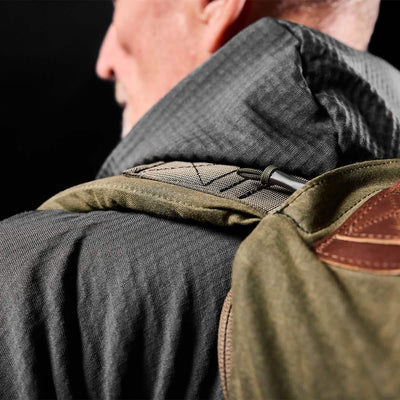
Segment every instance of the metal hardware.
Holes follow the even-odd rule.
[[[277,185],[293,192],[303,187],[307,182],[307,180],[299,177],[287,174],[279,170],[277,166],[269,165],[264,171],[256,169],[246,168],[241,168],[236,171],[238,175],[245,179],[260,181],[261,185],[270,186]]]

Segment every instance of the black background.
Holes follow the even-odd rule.
[[[112,16],[113,9],[111,0],[36,0],[26,1],[16,0],[8,1],[0,0],[0,111],[1,153],[0,169],[2,178],[0,185],[1,201],[0,218],[18,212],[35,208],[48,197],[69,186],[93,179],[102,162],[118,140],[120,129],[120,111],[114,100],[112,84],[98,79],[94,71],[98,50]]]
[[[0,165],[0,219],[19,212],[35,208],[48,197],[69,186],[93,179],[101,164],[118,140],[120,129],[120,111],[114,101],[112,84],[97,79],[94,72],[95,63],[101,42],[112,16],[112,5],[110,0],[0,0],[0,122],[1,142]],[[380,18],[370,47],[371,52],[384,58],[399,68],[400,62],[398,23],[400,15],[400,0],[391,0],[382,2]]]

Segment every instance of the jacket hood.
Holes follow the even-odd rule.
[[[290,172],[311,178],[333,168],[358,161],[399,157],[400,113],[400,73],[386,62],[368,53],[355,50],[318,31],[285,21],[265,17],[241,32],[175,87],[142,118],[112,152],[98,174],[99,178],[115,175],[132,166],[160,161],[199,161],[262,168],[272,163]]]

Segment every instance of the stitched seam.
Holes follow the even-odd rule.
[[[164,171],[168,170],[187,169],[191,169],[194,167],[190,166],[181,166],[179,167],[169,167],[165,168],[151,167],[147,169],[141,171],[138,173],[141,173],[145,171]],[[208,167],[216,165],[217,164],[200,164],[196,166],[199,167]],[[195,163],[190,163],[193,164]]]
[[[280,211],[281,212],[288,208],[291,204],[310,190],[318,186],[324,185],[341,177],[341,175],[334,174],[319,181],[314,183],[309,186],[302,192],[292,198]],[[346,172],[352,172],[364,169],[375,168],[384,165],[396,164],[400,163],[400,161],[393,160],[391,161],[379,162],[372,165],[360,166],[347,169]]]
[[[203,193],[218,197],[235,201],[246,200],[252,195],[262,191],[269,188],[264,187],[266,186],[261,185],[257,188],[250,191],[239,197],[232,194],[227,195],[231,197],[222,196],[218,196],[218,193],[223,193],[228,190],[248,180],[245,179],[240,181],[233,184],[229,187],[221,189],[218,191],[215,187],[214,191],[213,189],[204,190],[204,188],[208,188],[212,183],[229,175],[236,172],[238,170],[234,170],[214,179],[206,184],[202,186],[196,184],[186,185],[178,178],[173,177],[169,177],[169,180],[164,180],[157,177],[151,176],[140,176],[135,178],[154,180],[153,181],[161,182],[169,184],[175,184],[181,187],[186,188],[192,190],[197,190]],[[265,212],[265,208],[257,207],[247,203],[241,203],[251,207],[253,210]],[[271,209],[267,212],[270,213],[274,210],[278,208],[280,204]],[[286,198],[289,196],[284,193],[282,193]],[[131,174],[129,177],[127,178],[132,178]]]
[[[212,180],[208,182],[205,186],[210,185],[210,184],[231,174],[236,173],[238,169],[235,169],[235,170],[225,173],[222,175],[212,179]]]
[[[125,171],[127,171],[131,170],[132,169],[139,169],[139,171],[138,172],[134,172],[132,173],[138,174],[157,167],[157,166],[135,166],[137,167],[130,168]],[[166,164],[165,162],[161,162],[158,166],[165,165]],[[126,172],[124,171],[123,171],[124,174]]]
[[[227,313],[227,315],[224,332],[224,339],[223,358],[224,364],[223,362],[224,372],[224,381],[227,394],[228,394],[228,381],[227,374],[226,359],[227,355],[226,352],[227,344],[226,346],[228,332],[229,318],[231,314],[232,310],[232,304],[231,304]]]
[[[340,232],[336,232],[338,233],[331,236],[330,236],[322,241],[315,249],[317,253],[329,255],[327,254],[329,253],[323,253],[324,249],[328,246],[335,240],[339,240],[341,239],[337,239],[337,235]],[[371,238],[382,239],[381,235],[367,234],[369,235],[365,234],[363,235],[359,235],[359,237],[366,237]],[[396,236],[391,236],[390,238],[393,239],[397,239],[400,237]],[[389,237],[386,237],[386,239],[389,239]],[[333,253],[328,254],[332,254],[332,258],[333,257]]]
[[[300,230],[307,234],[313,234],[325,229],[332,225],[353,208],[355,207],[364,200],[373,194],[378,192],[381,191],[380,189],[378,190],[373,191],[357,201],[340,214],[338,217],[327,225],[317,229],[318,230],[312,231],[308,231],[299,224],[295,219],[285,212],[282,212],[282,210],[278,211],[278,213],[285,216],[291,220]]]
[[[346,224],[336,233],[342,232],[347,235],[351,237],[351,231],[355,224],[362,220],[369,211],[390,194],[390,192],[386,192],[377,198],[373,203],[360,213],[361,215],[356,218],[353,222],[349,221],[349,227],[346,226]],[[318,246],[321,251],[333,241],[337,237],[334,235],[329,237],[322,241],[320,245]],[[378,238],[382,238],[371,234],[360,234],[357,236],[361,237]],[[368,225],[368,223],[363,226],[364,227],[371,225],[380,220],[384,220],[384,218],[380,217],[382,218],[377,218],[371,223]],[[358,229],[353,230],[357,233]]]
[[[373,219],[367,222],[363,225],[359,226],[352,231],[353,232],[357,233],[361,230],[376,224],[380,222],[382,222],[397,216],[399,216],[400,212],[400,210],[396,210],[398,211],[392,211],[385,214],[379,217]]]
[[[316,249],[317,253],[323,253],[324,249],[334,240],[336,236],[334,235],[332,236],[331,236],[322,241],[320,245]]]
[[[206,186],[205,185],[201,177],[199,172],[194,163],[192,163],[192,165],[194,169],[195,170],[198,177],[202,186]]]
[[[360,265],[364,264],[368,267],[381,268],[398,268],[400,267],[400,263],[377,262],[373,262],[366,260],[358,259],[347,257],[340,256],[333,254],[329,252],[318,252],[318,254],[319,254],[326,257],[343,262],[347,262],[353,264]]]
[[[371,234],[361,233],[356,236],[357,237],[362,238],[381,239],[399,239],[400,237],[400,236],[389,235],[377,234]],[[347,236],[352,237],[351,235],[345,235]]]
[[[356,224],[364,218],[366,214],[380,202],[389,196],[390,192],[386,192],[386,193],[380,196],[373,203],[360,213],[361,215],[356,218],[352,223],[351,220],[347,228],[346,224],[337,232],[338,234],[342,232],[347,236],[351,237],[352,231],[356,233],[360,230],[364,228],[372,225],[379,222],[386,220],[390,218],[394,215],[399,214],[399,210],[395,211],[391,211],[390,213],[380,217],[368,222],[362,226],[357,229],[353,229],[355,224]],[[369,234],[363,233],[365,234],[352,235],[357,237],[378,238],[380,239],[385,238],[400,238],[397,236],[389,235]],[[327,238],[318,246],[321,251],[333,241],[336,237],[336,235]]]
[[[130,192],[148,195],[152,197],[157,198],[164,200],[170,201],[171,203],[184,205],[195,209],[202,210],[206,210],[209,209],[204,207],[198,206],[193,206],[193,204],[182,201],[176,200],[172,198],[165,196],[152,193],[144,190],[136,189],[132,189],[132,187],[128,185],[122,184],[107,184],[105,188],[122,189],[126,189],[130,191]],[[80,188],[81,189],[104,189],[104,186],[100,185],[88,185]],[[234,210],[227,208],[227,210],[237,212],[239,211],[235,209]],[[253,207],[248,207],[255,211],[258,212],[260,211],[252,208]],[[235,202],[234,200],[224,199],[225,200]],[[239,210],[243,213],[248,211]],[[65,195],[72,193],[74,192],[70,192]],[[260,217],[254,216],[258,218]]]
[[[232,197],[219,196],[217,191],[207,191],[202,189],[204,188],[200,186],[197,188],[190,187],[182,185],[182,181],[176,180],[176,186],[193,191],[197,191],[220,199],[224,199],[234,203],[239,203],[248,207],[254,212],[259,213],[261,210],[265,215],[265,211],[262,209],[247,203],[240,201],[240,198],[232,196]],[[129,190],[139,190],[137,189],[130,189],[131,187],[130,185],[126,186],[125,184],[115,184],[116,188],[121,187],[125,188]],[[149,178],[149,180],[164,183],[170,185],[174,185],[174,183],[167,182],[163,181],[159,181],[155,178]],[[146,194],[146,191],[141,191],[140,193]],[[91,182],[88,184],[93,184],[97,182]],[[143,179],[142,177],[138,179]],[[191,205],[187,203],[186,205]]]
[[[147,177],[140,177],[140,179],[146,179],[159,182],[170,184],[175,184],[181,187],[188,189],[201,191],[203,193],[214,195],[218,197],[227,198],[223,196],[217,196],[217,192],[222,193],[246,181],[246,179],[244,179],[218,191],[214,187],[214,191],[212,188],[208,188],[210,185],[210,183],[204,184],[202,186],[197,183],[186,185],[177,177],[169,177],[168,181],[164,180],[158,178],[153,176]],[[240,198],[230,195],[238,200]]]
[[[220,193],[222,193],[235,187],[246,181],[246,179],[243,179],[239,181],[234,183],[227,187],[220,189]]]
[[[238,198],[242,200],[247,198],[254,194],[259,192],[265,189],[265,187],[261,185],[259,187],[252,190],[238,197]]]
[[[236,173],[237,169],[223,174],[214,178],[207,183],[203,183],[203,186],[208,186],[220,179],[221,179],[231,174]],[[149,173],[143,174],[139,173],[135,175],[139,175],[142,179],[143,177],[155,180],[157,180],[165,182],[162,177],[151,175]],[[182,185],[182,181],[178,178],[174,178],[170,176],[169,179],[176,179],[176,181],[181,183]],[[192,168],[190,167],[178,167],[176,168],[169,168],[170,171],[170,169],[177,169]],[[128,177],[132,177],[132,175],[128,175]],[[156,170],[160,172],[160,169]],[[164,169],[164,170],[168,170],[168,169]]]
[[[370,203],[364,210],[360,211],[360,215],[357,216],[354,220],[355,221],[350,221],[350,224],[349,229],[353,229],[355,225],[362,221],[366,215],[367,214],[377,205],[389,196],[389,192],[386,191],[385,193],[382,193],[375,198],[376,199]]]

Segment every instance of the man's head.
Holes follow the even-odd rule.
[[[214,52],[238,32],[261,17],[271,16],[301,23],[323,31],[354,47],[362,49],[366,47],[373,29],[380,0],[115,0],[114,17],[103,43],[97,65],[97,73],[102,78],[115,80],[117,101],[124,107],[123,135],[128,133],[132,126],[162,97],[183,78],[208,58]]]

